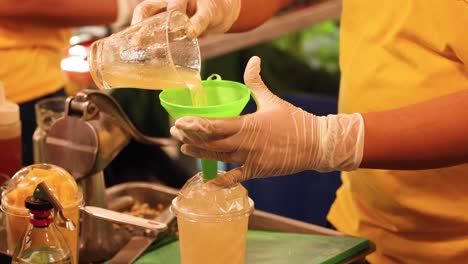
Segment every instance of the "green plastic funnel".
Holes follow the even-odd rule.
[[[193,107],[189,89],[185,88],[173,89],[168,89],[161,92],[159,96],[161,104],[173,119],[178,119],[185,116],[193,116],[217,118],[234,117],[240,115],[250,98],[250,90],[243,84],[236,82],[223,80],[217,75],[213,75],[208,78],[209,79],[201,82],[207,98],[207,106],[199,107]],[[202,160],[203,173],[205,180],[209,180],[215,178],[217,174],[217,161],[211,160]]]

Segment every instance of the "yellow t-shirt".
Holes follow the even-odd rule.
[[[378,111],[401,107],[468,88],[468,0],[463,0],[343,0],[340,63],[342,74],[339,109],[343,113]],[[337,192],[337,198],[331,209],[328,218],[339,230],[352,235],[367,237],[377,245],[377,251],[368,258],[371,263],[468,263],[468,164],[440,169],[414,171],[364,170],[342,173],[343,184]]]
[[[49,28],[31,25],[18,25],[14,23],[0,21],[0,80],[5,85],[6,98],[17,103],[23,103],[54,92],[65,86],[66,81],[65,77],[60,68],[60,62],[66,53],[66,49],[68,45],[72,30],[66,29]]]

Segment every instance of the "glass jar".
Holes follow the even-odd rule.
[[[200,79],[199,74],[201,62],[199,46],[196,38],[189,39],[186,34],[191,25],[189,19],[185,14],[178,11],[167,11],[148,18],[106,38],[94,42],[90,49],[88,60],[91,76],[98,87],[102,89],[119,88],[135,88],[157,90],[186,87],[185,80]]]
[[[17,245],[12,258],[12,264],[24,264],[28,263],[35,264],[45,263],[68,264],[73,264],[70,250],[62,234],[54,222],[54,217],[52,216],[53,208],[52,204],[48,201],[37,199],[32,196],[26,197],[25,206],[29,211],[30,217],[29,224]]]

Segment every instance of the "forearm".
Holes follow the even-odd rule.
[[[2,0],[0,3],[0,19],[20,23],[31,23],[49,26],[68,27],[101,24],[109,24],[115,21],[117,14],[117,0],[53,0]]]
[[[468,101],[468,89],[463,91],[396,110],[363,114],[365,126],[364,153],[361,168],[396,169],[427,169],[453,165],[468,162],[468,109],[466,105]]]
[[[240,13],[238,18],[234,24],[228,32],[240,32],[249,30],[256,27],[260,25],[276,14],[279,11],[293,2],[293,0],[242,0]]]

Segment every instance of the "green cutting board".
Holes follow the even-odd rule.
[[[335,264],[361,253],[369,248],[369,240],[360,238],[314,235],[249,230],[247,235],[246,264],[301,264],[305,263],[314,264]],[[147,263],[156,264],[180,264],[179,241],[167,241],[163,243],[159,243],[159,246],[154,246],[135,262],[138,264],[143,264]]]

